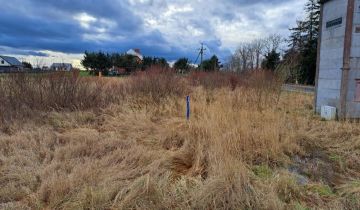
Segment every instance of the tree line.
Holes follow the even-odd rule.
[[[249,70],[261,68],[279,72],[284,76],[286,81],[292,83],[297,83],[313,85],[315,82],[317,51],[317,42],[319,34],[320,10],[320,5],[318,0],[308,0],[304,8],[306,15],[304,19],[297,21],[296,27],[290,28],[291,34],[287,39],[282,38],[280,35],[274,34],[267,37],[257,39],[250,42],[245,42],[240,44],[235,52],[228,60],[225,66],[225,69],[239,72]]]
[[[223,66],[220,61],[218,57],[215,55],[214,54],[211,58],[204,60],[198,66],[192,65],[190,60],[187,58],[181,58],[177,60],[174,64],[174,69],[180,72],[181,73],[186,73],[190,71],[191,70],[202,70],[207,72],[214,71],[219,71]]]
[[[115,53],[93,52],[86,52],[84,53],[84,57],[80,63],[92,74],[96,75],[100,72],[104,75],[108,75],[112,69],[120,68],[124,70],[124,74],[129,74],[135,71],[144,71],[152,66],[156,66],[164,68],[170,68],[168,61],[162,57],[155,57],[145,56],[141,61],[137,56],[126,54]],[[197,67],[191,63],[191,61],[187,58],[179,58],[174,64],[173,68],[180,73],[187,73],[191,70],[199,70],[201,66],[204,71],[218,71],[222,66],[217,56],[213,55],[210,59],[205,60]]]
[[[254,40],[251,42],[245,42],[240,44],[234,54],[230,58],[229,62],[226,65],[226,69],[239,72],[243,71],[257,69],[262,68],[266,69],[275,70],[280,61],[280,57],[279,48],[281,44],[282,40],[281,35],[274,34],[267,37]]]
[[[127,54],[115,53],[93,52],[87,52],[87,50],[84,54],[84,58],[82,59],[81,64],[89,71],[93,74],[98,74],[100,71],[103,75],[107,75],[111,69],[119,68],[123,69],[125,74],[127,74],[137,70],[144,70],[154,65],[160,66],[166,68],[170,66],[165,58],[151,57],[145,57],[141,60],[136,56]]]

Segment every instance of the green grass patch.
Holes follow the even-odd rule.
[[[301,203],[297,202],[294,207],[294,210],[311,210],[311,209],[302,205]]]
[[[345,159],[341,156],[337,154],[331,154],[329,157],[330,160],[339,166],[339,167],[342,171],[344,169],[346,164],[345,163]]]
[[[254,166],[253,169],[254,174],[259,177],[263,179],[267,179],[272,177],[273,176],[273,172],[271,168],[267,165],[261,165],[257,166]]]
[[[335,194],[331,188],[327,185],[321,184],[317,184],[319,185],[313,185],[309,187],[309,189],[310,191],[315,193],[321,196],[326,197],[334,196]]]
[[[91,76],[89,71],[80,71],[80,76],[83,77],[87,77],[92,76],[92,74]]]

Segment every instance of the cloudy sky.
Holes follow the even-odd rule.
[[[305,0],[0,0],[1,9],[0,16],[0,54],[13,55],[21,60],[25,60],[37,65],[48,65],[53,62],[71,62],[78,65],[84,51],[124,52],[131,48],[140,48],[144,55],[164,57],[171,61],[184,56],[192,60],[195,60],[200,43],[204,42],[208,48],[207,55],[217,54],[222,60],[231,54],[239,43],[276,33],[287,36],[289,32],[288,28],[294,26],[296,20],[302,18]]]

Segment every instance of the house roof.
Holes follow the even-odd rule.
[[[22,66],[22,63],[17,59],[15,57],[5,56],[0,55],[0,57],[6,61],[8,63],[13,66]]]
[[[135,56],[139,58],[141,60],[143,60],[143,56],[140,51],[139,49],[132,49],[128,50],[126,54]]]
[[[60,67],[65,68],[63,67],[68,68],[72,68],[72,64],[68,63],[53,63],[51,66],[51,68],[62,68]]]

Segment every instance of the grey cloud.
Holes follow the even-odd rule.
[[[0,45],[18,49],[13,52],[24,55],[31,55],[46,56],[36,52],[40,50],[49,50],[70,53],[81,53],[87,50],[122,51],[134,47],[141,48],[146,55],[162,56],[173,60],[180,56],[196,57],[196,50],[201,41],[205,41],[211,51],[223,58],[230,54],[230,50],[223,47],[225,38],[216,33],[219,25],[230,27],[237,22],[249,21],[248,24],[257,30],[263,31],[270,30],[267,26],[267,18],[263,14],[267,8],[272,8],[289,3],[289,0],[206,0],[199,1],[177,0],[168,1],[164,0],[149,0],[145,1],[133,0],[14,0],[2,2],[3,10],[0,14]],[[74,15],[85,13],[98,19],[105,19],[115,22],[116,26],[108,27],[101,21],[93,22],[89,28],[84,28],[75,20]],[[290,11],[278,16],[287,18],[278,21],[272,31],[285,31],[290,22],[296,22]],[[178,13],[170,17],[163,17],[173,3],[179,7],[189,4],[193,9],[193,11]],[[84,34],[99,35],[105,35],[94,30],[106,27],[106,34],[110,39],[92,41],[84,38]],[[160,26],[156,28],[150,28],[144,23],[151,17],[160,21]],[[189,26],[200,31],[203,35],[194,36],[184,29]],[[239,34],[246,32],[244,28],[237,28]],[[166,24],[166,31],[160,29],[162,24]],[[294,8],[294,11],[301,11],[302,8]],[[290,0],[290,2],[297,2],[300,0]],[[123,37],[123,39],[116,39],[116,37]],[[5,51],[0,49],[0,53]]]

